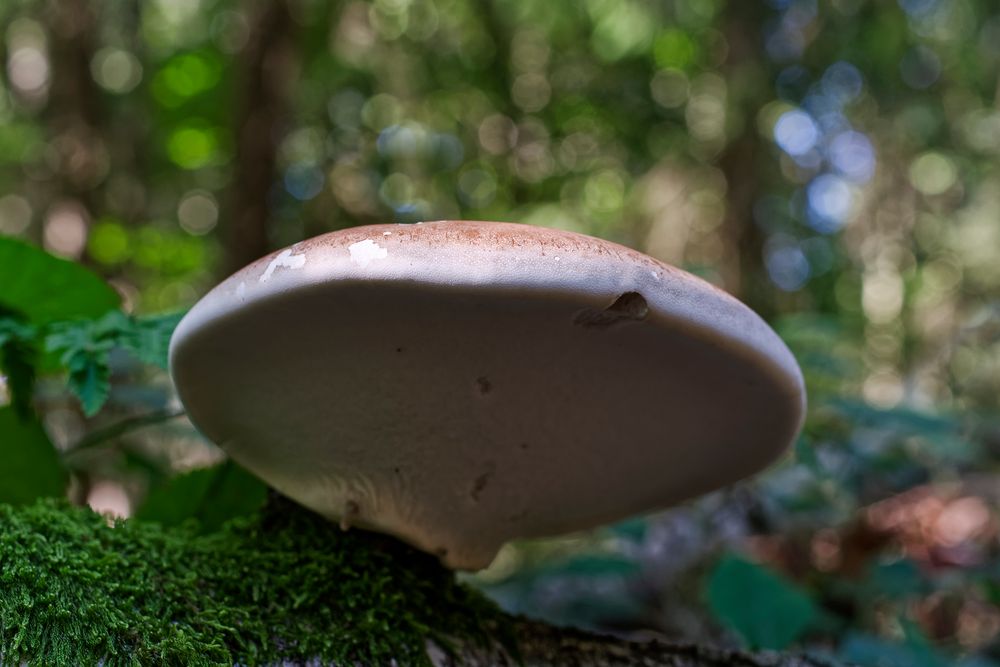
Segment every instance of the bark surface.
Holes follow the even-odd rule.
[[[802,656],[766,653],[750,654],[717,647],[654,641],[630,641],[546,624],[505,614],[479,592],[459,582],[436,559],[388,537],[358,530],[345,531],[282,498],[272,498],[258,514],[233,521],[218,530],[202,531],[193,523],[169,528],[149,521],[110,522],[95,513],[52,500],[23,508],[0,505],[0,664],[209,665],[317,665],[524,666],[623,665],[686,667],[832,667],[832,663]]]
[[[798,654],[769,652],[751,653],[701,644],[669,642],[659,640],[633,641],[567,628],[556,627],[543,623],[521,618],[514,622],[521,663],[500,648],[490,652],[466,645],[458,655],[450,656],[431,645],[430,652],[435,665],[439,667],[477,667],[522,665],[526,667],[620,667],[632,666],[645,667],[843,667],[843,663]]]

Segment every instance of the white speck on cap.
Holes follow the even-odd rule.
[[[278,268],[298,269],[303,267],[306,262],[306,258],[305,254],[294,255],[292,249],[286,249],[274,258],[268,265],[266,269],[259,279],[261,283],[267,282]]]
[[[352,261],[363,268],[369,265],[372,261],[386,258],[388,254],[388,250],[379,246],[374,240],[368,239],[351,244],[348,249]]]

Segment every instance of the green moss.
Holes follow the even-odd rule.
[[[135,520],[113,524],[93,512],[50,501],[19,509],[0,505],[0,664],[83,664],[128,665],[151,664],[274,664],[283,662],[321,664],[428,664],[424,641],[433,639],[446,647],[452,639],[489,645],[491,627],[503,624],[501,611],[478,593],[462,585],[434,559],[389,538],[360,531],[343,531],[286,501],[278,499],[253,518],[232,522],[216,533],[199,535],[193,526],[169,529]]]

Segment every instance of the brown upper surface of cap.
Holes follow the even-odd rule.
[[[751,475],[781,454],[794,439],[803,417],[804,392],[799,368],[783,343],[758,316],[730,296],[695,277],[622,246],[570,232],[507,223],[437,222],[352,228],[317,237],[272,254],[234,274],[202,299],[181,322],[171,343],[171,369],[182,400],[195,424],[233,457],[286,495],[342,523],[388,532],[440,556],[450,566],[473,569],[487,565],[505,540],[569,532],[658,509]]]

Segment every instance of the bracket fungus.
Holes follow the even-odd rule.
[[[443,221],[410,225],[379,225],[346,229],[301,242],[247,266],[210,291],[184,318],[171,341],[170,362],[178,392],[194,424],[238,461],[287,496],[339,523],[389,533],[440,557],[450,568],[479,569],[489,564],[502,544],[511,539],[562,534],[663,508],[754,474],[785,451],[800,429],[804,406],[804,384],[795,359],[774,332],[748,307],[704,281],[623,246],[571,232],[507,223]]]

